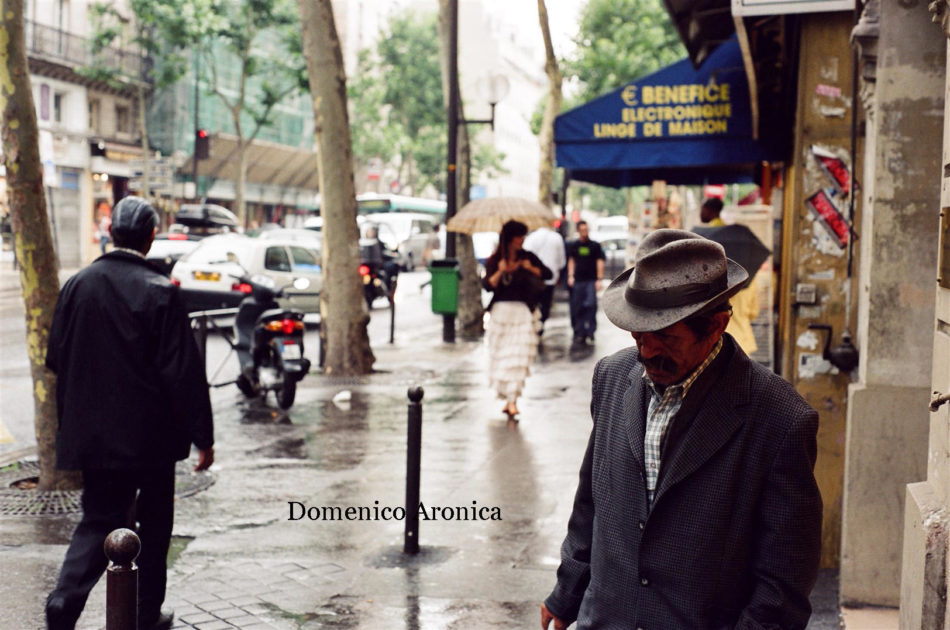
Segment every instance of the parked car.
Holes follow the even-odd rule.
[[[199,246],[176,263],[171,274],[172,281],[185,289],[198,289],[207,292],[230,292],[239,290],[237,278],[245,274],[259,281],[272,284],[276,290],[292,285],[294,279],[300,277],[306,278],[311,282],[305,293],[319,292],[322,288],[322,276],[319,250],[312,242],[277,238],[254,238],[237,234],[225,234],[208,237],[201,241]],[[294,306],[309,313],[319,312],[319,300],[318,296],[292,297],[296,290],[291,287],[286,290],[290,306]]]
[[[378,224],[388,226],[395,239],[395,250],[399,253],[400,263],[405,270],[412,270],[425,259],[423,255],[435,230],[438,221],[436,217],[419,213],[403,212],[388,212],[362,215],[365,220]],[[382,229],[379,236],[383,239]]]
[[[283,228],[281,227],[260,232],[256,237],[265,240],[291,240],[311,244],[318,252],[322,251],[322,233],[314,230],[299,228]]]
[[[146,257],[153,266],[168,275],[178,260],[195,249],[203,238],[212,235],[236,232],[240,231],[236,216],[225,208],[214,204],[184,204],[180,208],[173,223],[168,231],[157,235]]]
[[[198,235],[193,235],[183,232],[169,232],[157,234],[146,256],[147,261],[164,274],[169,275],[175,264],[181,258],[197,248],[203,237]]]

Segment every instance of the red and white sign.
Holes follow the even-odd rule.
[[[806,199],[806,203],[810,209],[814,212],[819,220],[835,239],[837,243],[842,249],[847,245],[850,232],[850,228],[842,213],[838,209],[830,197],[823,191],[819,191]]]
[[[850,172],[845,162],[830,152],[813,145],[811,151],[818,163],[822,171],[838,192],[845,196],[849,195],[851,182],[850,177]]]

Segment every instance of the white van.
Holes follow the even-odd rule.
[[[406,212],[388,212],[363,215],[364,220],[388,226],[396,237],[396,247],[405,270],[412,270],[419,264],[423,263],[423,255],[438,223],[437,218],[426,214]]]

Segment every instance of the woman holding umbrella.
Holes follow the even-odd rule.
[[[508,221],[502,227],[497,248],[487,260],[483,286],[494,294],[489,305],[488,341],[490,361],[489,370],[491,383],[500,398],[506,402],[503,411],[511,420],[519,413],[517,401],[536,355],[540,322],[536,307],[545,285],[544,280],[551,278],[553,274],[534,254],[521,248],[528,230],[526,224],[516,221]]]

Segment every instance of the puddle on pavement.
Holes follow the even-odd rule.
[[[267,403],[259,399],[243,402],[240,406],[240,424],[292,424],[290,417],[285,411],[267,405]]]
[[[407,554],[403,552],[402,546],[393,546],[385,548],[365,559],[366,565],[372,568],[407,568],[439,564],[444,562],[456,553],[457,549],[441,546],[428,546],[422,545],[417,554]]]
[[[270,459],[306,459],[308,456],[308,449],[307,444],[304,438],[300,436],[280,436],[282,437],[272,438],[268,441],[260,446],[246,451],[247,454],[252,456]]]

